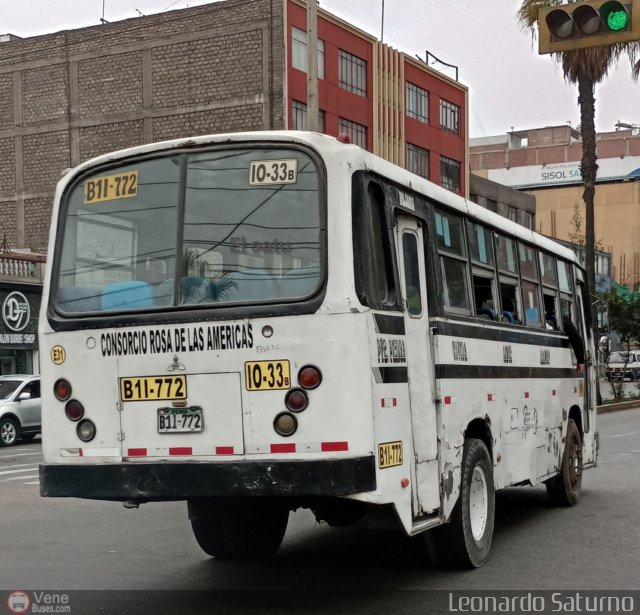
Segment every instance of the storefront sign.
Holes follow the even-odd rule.
[[[541,165],[533,165],[500,169],[493,169],[488,171],[488,179],[515,188],[532,188],[537,187],[576,184],[582,184],[582,178],[579,160],[570,162]],[[636,178],[640,173],[640,156],[628,156],[623,158],[607,158],[598,160],[597,181],[609,181]]]
[[[15,349],[37,349],[37,323],[41,294],[36,290],[14,290],[16,286],[6,289],[0,287],[0,345],[11,347]]]

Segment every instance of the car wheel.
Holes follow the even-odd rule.
[[[3,418],[0,422],[0,446],[5,447],[14,445],[20,436],[20,428],[18,422],[11,418]]]

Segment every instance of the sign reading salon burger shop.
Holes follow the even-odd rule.
[[[16,349],[32,349],[37,348],[37,332],[38,316],[41,298],[40,293],[35,291],[8,289],[0,288],[0,346],[10,347]]]

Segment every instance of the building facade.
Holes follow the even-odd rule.
[[[582,178],[580,168],[582,144],[579,132],[568,125],[513,132],[503,136],[470,140],[469,161],[472,173],[536,196],[536,230],[548,236],[574,243],[584,240],[584,211]],[[594,208],[596,245],[601,253],[611,253],[611,261],[603,256],[595,261],[597,278],[610,279],[634,289],[640,285],[640,135],[636,129],[625,129],[597,134],[598,169]]]
[[[56,183],[65,169],[102,153],[134,145],[199,134],[303,127],[306,102],[306,75],[302,50],[306,49],[306,5],[298,0],[229,0],[208,5],[26,39],[10,36],[0,43],[0,225],[0,233],[10,246],[44,252],[47,248],[51,202]],[[406,165],[459,193],[467,194],[467,89],[423,64],[378,42],[375,38],[321,10],[317,18],[323,70],[319,83],[319,100],[326,133],[336,135],[347,132],[354,142],[399,164]]]

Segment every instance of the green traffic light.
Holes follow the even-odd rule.
[[[610,30],[614,31],[618,31],[623,30],[627,27],[629,19],[628,13],[623,9],[621,10],[614,10],[610,12],[607,16],[607,25]]]

